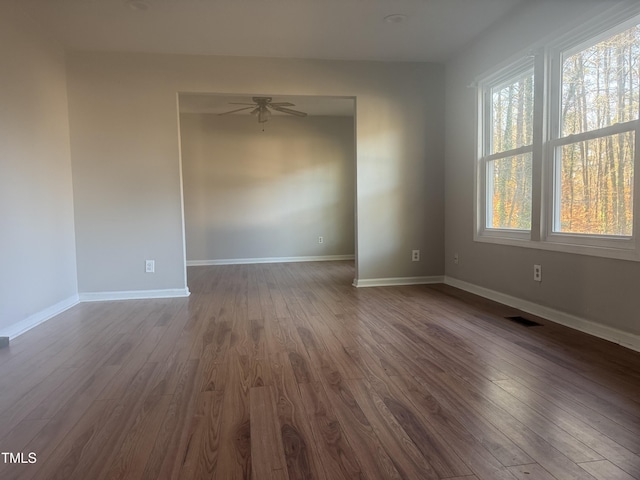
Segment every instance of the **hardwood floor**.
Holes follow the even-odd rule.
[[[320,263],[191,267],[189,273],[190,298],[81,304],[14,340],[9,348],[0,350],[0,452],[0,479],[278,479],[311,479],[586,480],[640,479],[640,354],[531,316],[542,325],[528,328],[503,318],[521,313],[444,285],[353,289],[353,265],[347,261]],[[36,453],[37,463],[10,463],[8,453]]]

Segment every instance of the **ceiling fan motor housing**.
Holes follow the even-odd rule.
[[[252,97],[253,102],[257,103],[259,105],[265,105],[271,102],[272,101],[272,97]]]

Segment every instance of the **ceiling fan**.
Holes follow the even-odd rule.
[[[307,113],[287,108],[296,105],[289,102],[272,102],[272,97],[252,97],[253,103],[248,103],[228,102],[232,105],[250,105],[245,107],[218,114],[221,115],[226,115],[246,110],[252,109],[251,114],[253,115],[257,115],[259,124],[267,122],[271,115],[270,109],[280,112],[302,117],[306,117]]]

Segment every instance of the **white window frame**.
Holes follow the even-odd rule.
[[[553,41],[536,45],[534,49],[505,64],[475,82],[477,88],[476,113],[478,136],[476,146],[474,212],[475,216],[474,241],[612,258],[640,261],[640,119],[614,125],[598,130],[560,138],[560,124],[562,65],[563,55],[567,57],[640,23],[640,4],[629,2],[609,9],[603,15],[588,22],[582,22],[568,33]],[[556,152],[564,145],[635,130],[633,222],[633,233],[629,237],[570,233],[554,231],[555,185],[556,168],[560,162],[556,162]],[[487,183],[487,162],[506,155],[488,155],[491,105],[487,97],[491,89],[529,69],[533,65],[534,70],[534,123],[532,151],[532,198],[531,231],[487,228],[487,193],[490,187]],[[517,148],[506,156],[520,153]]]

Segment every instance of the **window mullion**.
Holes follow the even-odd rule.
[[[543,148],[542,170],[543,182],[541,189],[541,213],[540,217],[541,227],[540,239],[544,242],[553,231],[557,205],[555,188],[557,175],[556,169],[557,165],[555,157],[556,153],[552,143],[559,137],[561,118],[561,93],[562,77],[561,73],[562,53],[558,48],[550,48],[548,52],[547,71],[545,77],[547,84],[547,90],[544,99],[545,106],[547,110],[545,130],[545,142]]]
[[[543,177],[543,162],[544,148],[546,137],[546,117],[547,107],[544,101],[548,87],[547,80],[547,53],[542,49],[535,55],[534,62],[534,104],[533,127],[532,162],[532,173],[531,186],[532,190],[531,205],[531,240],[536,241],[540,240],[542,233],[542,225],[541,221],[544,205],[542,193],[544,184]]]

